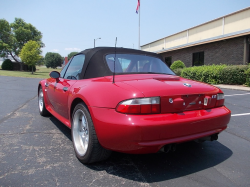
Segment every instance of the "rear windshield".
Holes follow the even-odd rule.
[[[110,70],[114,73],[114,58],[115,60],[115,73],[125,73],[123,74],[132,73],[152,73],[169,74],[174,75],[174,74],[170,69],[163,61],[158,58],[149,56],[142,55],[126,54],[108,54],[110,55],[106,55],[106,61]],[[116,60],[115,58],[116,55]]]

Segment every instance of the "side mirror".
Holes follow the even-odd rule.
[[[52,78],[56,79],[58,82],[60,75],[60,73],[56,71],[51,71],[53,72],[50,72],[49,76]]]

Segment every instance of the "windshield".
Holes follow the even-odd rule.
[[[175,75],[170,69],[163,61],[158,58],[149,56],[142,55],[126,54],[116,54],[115,67],[115,73],[125,73],[123,74],[130,73],[153,73],[168,74]],[[110,70],[114,73],[114,62],[115,54],[108,54],[110,55],[106,55],[106,61]]]

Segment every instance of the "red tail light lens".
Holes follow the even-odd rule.
[[[119,103],[116,108],[116,111],[121,113],[130,114],[155,114],[160,113],[160,97],[151,97],[149,98],[140,98],[127,100]]]
[[[225,96],[224,98],[224,93],[219,93],[218,95],[217,93],[217,98],[216,105],[217,107],[222,106],[224,106],[224,102],[225,98],[224,100]]]

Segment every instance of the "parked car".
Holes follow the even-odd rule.
[[[50,73],[50,78],[40,81],[38,88],[38,95],[39,111],[42,116],[51,114],[71,129],[72,140],[76,156],[83,163],[91,163],[107,159],[110,155],[112,151],[134,154],[138,154],[155,153],[159,151],[163,151],[167,152],[179,143],[194,140],[204,141],[205,140],[216,140],[219,133],[226,129],[230,119],[231,113],[229,109],[224,106],[224,94],[220,89],[214,86],[176,76],[162,60],[161,56],[157,54],[143,51],[122,48],[104,47],[97,47],[99,48],[88,49],[81,52],[74,56],[60,72],[54,71]]]

